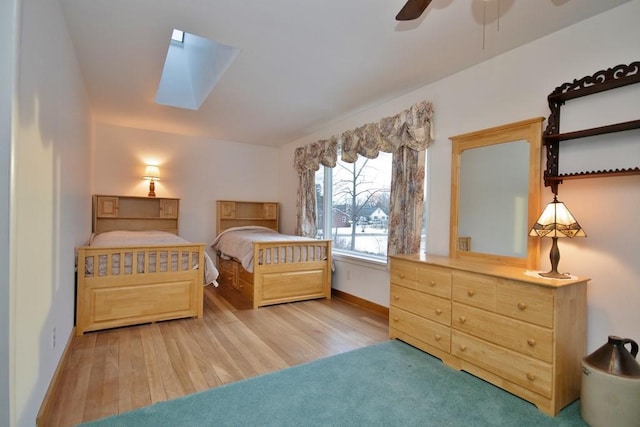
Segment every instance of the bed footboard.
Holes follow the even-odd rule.
[[[332,269],[331,240],[311,240],[307,241],[288,241],[254,242],[254,255],[253,308],[267,305],[318,298],[331,298],[331,277]]]
[[[203,294],[204,244],[179,244],[168,246],[164,245],[132,247],[94,247],[86,246],[78,248],[77,275],[76,336],[88,331],[187,317],[203,317]]]

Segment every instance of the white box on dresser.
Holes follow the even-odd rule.
[[[467,371],[536,405],[541,411],[554,416],[564,407],[580,396],[581,361],[586,349],[586,294],[588,278],[548,279],[527,274],[523,268],[464,261],[457,259],[419,254],[390,256],[390,337],[399,339],[439,358],[450,367]]]

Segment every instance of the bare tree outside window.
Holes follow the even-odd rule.
[[[388,153],[380,153],[376,160],[359,157],[356,163],[338,162],[335,168],[318,171],[316,175],[316,185],[318,205],[318,224],[325,238],[333,238],[333,249],[350,251],[362,254],[377,256],[386,256],[388,236],[388,217],[389,211],[392,155]],[[330,174],[330,184],[326,184],[325,173]],[[325,198],[331,198],[330,206],[324,202]],[[325,209],[330,209],[331,213],[326,213]],[[325,226],[329,232],[324,234]]]

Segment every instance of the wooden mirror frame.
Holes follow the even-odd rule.
[[[528,226],[534,224],[540,214],[540,197],[542,184],[541,165],[542,125],[543,117],[535,118],[451,137],[452,145],[451,194],[450,229],[450,258],[462,258],[472,261],[485,262],[516,266],[531,269],[536,269],[539,263],[540,241],[538,237],[527,236],[527,256],[522,258],[493,254],[481,253],[465,250],[464,245],[459,245],[458,238],[459,200],[461,155],[465,150],[498,144],[524,140],[529,143],[528,198],[527,209],[528,215],[527,222]]]

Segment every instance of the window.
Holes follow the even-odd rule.
[[[339,160],[334,168],[320,168],[315,177],[318,219],[318,236],[325,239],[332,239],[334,252],[356,255],[386,261],[387,249],[392,158],[392,154],[380,152],[377,158],[369,159],[359,156],[358,161],[354,163],[347,163]]]

